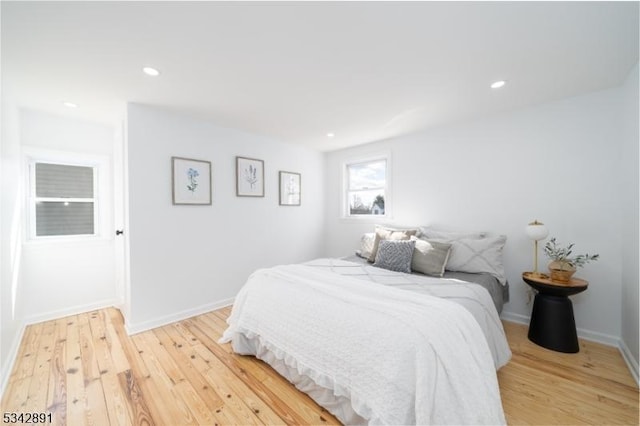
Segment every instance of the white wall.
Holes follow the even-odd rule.
[[[24,318],[29,322],[35,322],[111,305],[115,303],[116,298],[114,269],[112,162],[115,132],[113,127],[106,125],[67,118],[30,110],[20,110],[21,143],[26,153],[43,153],[61,158],[74,158],[101,159],[106,162],[103,174],[99,177],[102,193],[104,220],[102,224],[103,235],[99,238],[83,238],[78,240],[26,241],[23,247],[21,290],[30,295],[28,303],[24,304]],[[26,163],[22,166],[26,173]]]
[[[639,350],[639,311],[638,306],[640,281],[639,280],[639,198],[640,191],[639,184],[639,139],[639,101],[638,66],[637,64],[623,87],[624,93],[624,127],[621,166],[621,188],[623,199],[622,219],[620,223],[620,229],[622,236],[622,307],[621,311],[622,331],[622,338],[631,358],[630,362],[634,365],[637,378],[640,359]]]
[[[5,88],[3,86],[1,140],[0,152],[1,160],[0,175],[1,179],[0,184],[0,394],[3,393],[18,346],[24,325],[22,318],[21,307],[24,293],[20,285],[20,264],[22,241],[21,232],[22,228],[21,213],[21,197],[22,181],[20,173],[19,115],[17,107],[8,102]]]
[[[135,332],[199,313],[230,302],[254,269],[285,263],[299,262],[317,257],[322,253],[324,157],[321,153],[234,130],[217,127],[212,123],[184,117],[142,105],[130,104],[127,113],[128,177],[130,278],[127,326],[129,331]],[[173,206],[171,198],[171,156],[212,161],[213,177],[213,204],[209,206]],[[235,155],[261,159],[265,162],[265,198],[235,197]],[[302,204],[299,208],[278,206],[278,170],[302,173]]]
[[[618,189],[621,145],[621,89],[615,89],[550,103],[473,122],[439,128],[422,133],[330,153],[327,157],[326,212],[326,251],[329,256],[349,255],[356,247],[360,234],[373,229],[372,223],[360,223],[339,218],[342,163],[345,159],[387,150],[392,154],[392,188],[394,220],[388,223],[399,225],[434,225],[449,229],[481,230],[508,235],[504,261],[510,285],[511,301],[504,308],[505,316],[526,321],[532,308],[527,303],[527,288],[521,279],[521,272],[532,269],[532,243],[524,233],[525,225],[535,219],[544,222],[559,241],[576,244],[576,253],[599,253],[602,259],[587,266],[576,274],[590,281],[589,290],[573,297],[577,325],[582,335],[611,343],[617,342],[621,332],[621,238],[618,225],[624,194]],[[547,260],[541,255],[541,265],[545,268]]]

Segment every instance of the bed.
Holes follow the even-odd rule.
[[[444,278],[388,270],[354,257],[340,259],[324,258],[300,264],[278,266],[254,272],[237,296],[221,342],[231,342],[235,353],[254,356],[262,360],[346,424],[505,424],[495,371],[508,362],[511,355],[493,298],[485,287],[456,278]]]

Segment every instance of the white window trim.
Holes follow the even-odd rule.
[[[28,147],[23,148],[25,188],[29,189],[25,199],[25,217],[24,224],[25,230],[24,234],[26,243],[69,242],[95,241],[109,239],[109,231],[108,214],[104,210],[107,204],[105,201],[108,196],[110,175],[109,170],[109,161],[107,157]],[[36,236],[35,207],[37,199],[35,195],[35,163],[46,163],[75,166],[93,167],[94,171],[94,199],[59,199],[59,201],[94,201],[94,234],[40,236]],[[57,199],[44,197],[48,201],[56,201]]]
[[[393,220],[393,209],[391,184],[392,176],[392,157],[390,151],[385,151],[362,156],[354,157],[348,159],[342,163],[342,189],[340,194],[341,200],[340,206],[341,210],[340,214],[340,218],[345,221],[364,222],[388,222]],[[351,215],[348,213],[349,209],[349,203],[348,199],[349,185],[348,166],[358,164],[372,162],[382,160],[386,161],[385,180],[384,192],[385,192],[385,215]]]

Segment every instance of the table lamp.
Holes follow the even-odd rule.
[[[537,277],[545,277],[545,274],[539,273],[537,269],[538,267],[538,241],[543,239],[547,237],[549,232],[544,224],[535,220],[533,222],[528,224],[525,230],[527,235],[530,239],[534,240],[534,268],[533,275]]]

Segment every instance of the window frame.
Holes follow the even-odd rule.
[[[365,221],[371,221],[373,222],[383,220],[387,221],[392,219],[391,172],[391,154],[387,152],[352,158],[343,162],[342,170],[343,180],[343,186],[341,196],[342,200],[341,205],[341,218],[346,220]],[[383,187],[369,188],[372,189],[384,189],[385,210],[384,214],[351,214],[350,209],[349,196],[352,191],[349,185],[350,174],[349,171],[350,166],[385,161],[385,183]]]
[[[25,199],[26,203],[25,238],[27,242],[52,242],[65,241],[69,242],[102,239],[106,238],[105,233],[108,227],[106,220],[107,215],[103,211],[108,188],[106,188],[109,160],[104,157],[45,150],[30,148],[26,148],[24,152],[25,164],[25,187],[27,191]],[[38,201],[61,202],[93,202],[93,210],[94,228],[92,234],[52,235],[36,235],[36,205]],[[48,197],[36,197],[36,186],[35,167],[36,163],[42,163],[69,166],[89,167],[93,169],[93,198],[70,198]]]

